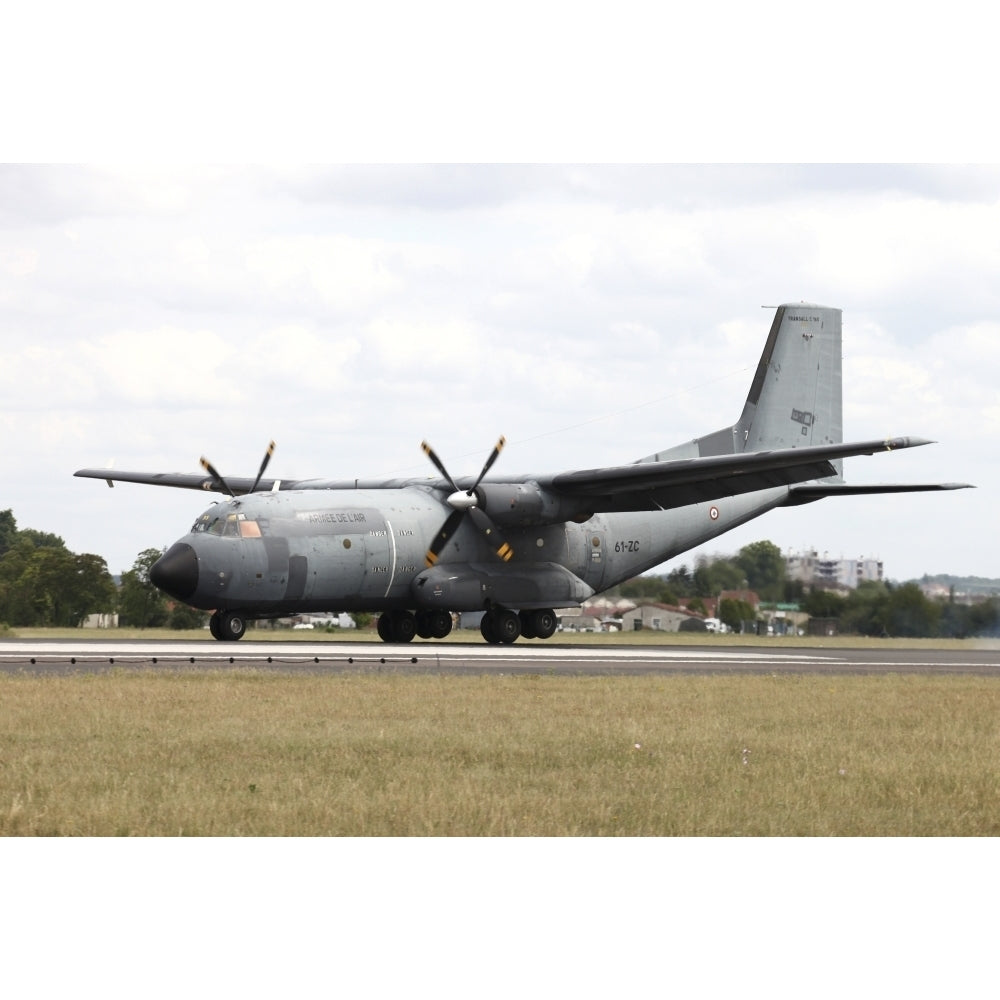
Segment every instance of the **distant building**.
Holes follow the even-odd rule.
[[[645,629],[656,631],[678,632],[683,621],[693,618],[704,622],[704,616],[689,612],[682,608],[659,603],[649,603],[640,605],[622,613],[622,631],[635,631]]]
[[[815,549],[800,553],[793,552],[785,555],[786,579],[800,581],[808,587],[854,589],[863,581],[881,582],[884,577],[882,560],[862,556],[856,559],[832,558],[825,552],[821,557]]]
[[[756,612],[760,604],[760,599],[758,594],[752,590],[744,589],[737,590],[724,590],[719,593],[719,604],[725,600],[740,601],[746,603]]]
[[[85,617],[81,624],[82,628],[102,629],[118,627],[118,619],[119,617],[117,613],[95,613]]]

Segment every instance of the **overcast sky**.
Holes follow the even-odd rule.
[[[969,481],[979,489],[947,494],[831,500],[769,515],[708,545],[707,552],[730,552],[763,537],[789,549],[880,557],[893,580],[941,572],[1000,577],[1000,538],[996,515],[1000,462],[1000,169],[980,167],[856,166],[467,166],[122,168],[13,165],[0,169],[0,412],[8,473],[2,506],[12,508],[20,526],[58,533],[73,551],[101,554],[114,574],[130,568],[140,550],[170,545],[206,504],[197,493],[73,479],[80,467],[196,472],[203,452],[226,474],[253,475],[269,438],[278,441],[271,472],[283,477],[432,475],[419,443],[427,437],[456,475],[476,472],[501,432],[509,444],[494,472],[541,472],[623,463],[733,422],[740,411],[777,303],[804,300],[843,308],[845,436],[849,441],[910,433],[940,442],[914,451],[846,461],[849,480]]]

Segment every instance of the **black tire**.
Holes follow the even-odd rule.
[[[540,609],[531,613],[530,617],[532,630],[534,633],[534,637],[541,639],[548,639],[555,633],[558,623],[557,617],[552,609]]]
[[[499,609],[494,614],[494,628],[500,642],[506,644],[514,643],[521,634],[520,619],[516,613],[508,609]]]
[[[392,612],[385,612],[378,617],[377,624],[377,633],[382,641],[388,643],[392,641],[392,632],[391,628],[392,622]]]
[[[223,637],[220,630],[220,612],[216,612],[211,615],[209,622],[209,626],[210,632],[213,638],[221,641]]]
[[[416,622],[414,616],[409,612],[405,611],[399,613],[395,618],[393,625],[393,641],[399,643],[408,643],[412,641],[416,634]]]
[[[392,643],[407,643],[413,640],[417,630],[417,624],[414,615],[407,611],[392,610],[381,614],[378,620],[377,629],[379,636],[383,642]]]
[[[438,639],[442,639],[449,635],[453,626],[453,622],[451,614],[446,611],[435,611],[430,614],[430,626],[431,638]]]
[[[528,639],[532,639],[537,638],[534,625],[534,618],[532,612],[522,611],[519,615],[521,630],[521,637]]]
[[[433,626],[433,613],[426,611],[418,611],[415,617],[416,631],[416,635],[422,639],[429,639],[434,637]]]
[[[239,612],[228,611],[220,615],[218,626],[219,638],[224,641],[237,641],[242,638],[245,633],[247,621]]]
[[[495,627],[495,619],[492,612],[486,612],[481,621],[480,630],[483,637],[489,644],[497,644],[501,641]]]

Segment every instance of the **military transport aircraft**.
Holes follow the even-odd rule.
[[[378,633],[386,643],[444,637],[452,628],[452,612],[483,611],[481,635],[492,644],[552,636],[557,626],[556,608],[581,605],[587,598],[773,509],[848,495],[958,489],[968,483],[847,485],[842,478],[842,458],[899,450],[930,443],[913,437],[842,443],[841,310],[799,302],[778,307],[742,413],[733,425],[623,466],[485,479],[505,444],[502,436],[476,478],[453,479],[435,451],[424,442],[423,449],[441,477],[383,480],[283,480],[262,478],[275,447],[272,442],[255,478],[225,478],[204,458],[205,475],[79,470],[75,476],[221,492],[230,497],[209,507],[151,568],[150,578],[163,592],[193,607],[212,611],[210,629],[217,640],[241,639],[249,621],[309,612],[378,611]]]

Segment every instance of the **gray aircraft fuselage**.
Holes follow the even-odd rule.
[[[375,611],[413,608],[478,611],[488,603],[511,604],[519,609],[577,605],[592,596],[783,503],[789,491],[783,488],[660,512],[595,514],[583,524],[572,522],[504,529],[515,555],[499,574],[496,558],[478,530],[466,521],[457,531],[444,558],[433,567],[425,567],[425,553],[449,508],[431,489],[414,486],[399,489],[359,490],[315,490],[260,493],[213,504],[166,554],[172,596],[204,610],[235,609],[258,618],[304,612]]]

